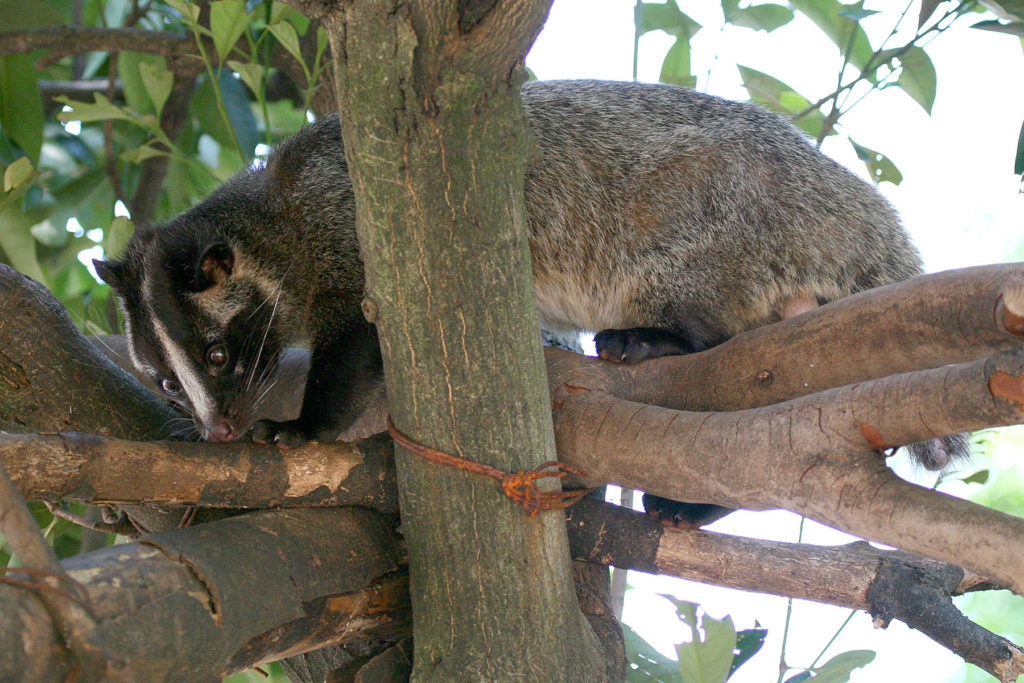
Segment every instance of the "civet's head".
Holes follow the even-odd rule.
[[[282,278],[269,278],[208,219],[194,209],[163,227],[137,233],[122,260],[93,261],[100,277],[114,289],[120,302],[132,363],[169,399],[189,411],[202,437],[212,441],[230,441],[242,435],[259,419],[285,420],[298,417],[310,356],[296,330],[293,307]]]

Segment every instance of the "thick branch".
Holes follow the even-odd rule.
[[[198,61],[194,41],[191,36],[163,31],[152,31],[134,28],[108,28],[73,26],[56,26],[26,30],[0,32],[0,54],[24,53],[42,49],[52,51],[48,57],[49,62],[64,55],[96,51],[134,51],[160,55],[170,59],[186,58]]]
[[[711,532],[670,530],[640,513],[587,499],[570,509],[567,516],[572,554],[578,559],[732,587],[817,601],[870,612],[882,627],[895,617],[1003,681],[1014,681],[1024,670],[1024,649],[968,620],[953,604],[950,597],[991,585],[980,584],[978,577],[955,566],[897,552],[878,550],[863,541],[835,548],[749,539]]]
[[[63,308],[44,287],[6,265],[0,264],[0,429],[15,432],[62,430],[108,434],[123,438],[154,439],[169,437],[180,416],[130,376],[116,368],[107,358],[88,342],[72,324]]]
[[[967,621],[948,604],[948,597],[970,590],[995,587],[953,566],[897,553],[879,551],[861,543],[834,549],[738,538],[712,533],[668,530],[644,516],[587,499],[570,510],[569,529],[574,557],[589,561],[692,579],[709,583],[812,600],[867,610],[886,622],[895,617],[924,632],[969,661],[998,676],[1021,663],[1019,648]],[[244,494],[245,482],[236,481],[233,489],[223,492],[229,500]],[[171,470],[154,461],[153,471],[162,479],[172,480]],[[168,448],[185,448],[188,444],[170,444]],[[882,559],[890,564],[880,569]],[[941,611],[943,619],[934,618]]]
[[[835,387],[894,374],[964,362],[1020,346],[1024,340],[1019,320],[1024,316],[1024,264],[1004,264],[963,269],[928,275],[854,295],[800,316],[747,332],[703,353],[659,359],[633,365],[610,365],[564,353],[548,362],[551,385],[574,382],[573,373],[584,374],[586,387],[601,381],[605,390],[621,398],[686,410],[732,410],[761,406]]]
[[[214,680],[261,663],[368,635],[398,639],[409,632],[407,581],[400,568],[401,552],[395,536],[377,514],[356,508],[348,509],[264,512],[149,537],[139,544],[117,545],[63,562],[68,574],[84,586],[105,640],[126,663],[128,678],[139,681]],[[64,680],[68,671],[46,615],[26,591],[0,585],[0,608],[5,616],[0,622],[0,680]],[[348,552],[336,552],[340,538]]]
[[[931,557],[957,563],[1000,581],[1019,594],[1024,588],[1024,520],[904,482],[891,472],[873,449],[970,429],[1020,422],[1024,395],[1024,350],[1016,350],[962,365],[885,378],[816,394],[773,406],[728,413],[684,412],[626,401],[578,386],[557,394],[555,406],[556,439],[561,460],[585,470],[599,482],[611,481],[673,499],[756,509],[779,507],[799,512],[867,539],[876,540]]]
[[[51,501],[70,500],[94,504],[135,503],[243,508],[295,507],[359,505],[389,512],[398,512],[391,441],[383,436],[353,443],[309,444],[302,448],[286,451],[270,446],[243,443],[221,444],[130,442],[90,435],[66,433],[58,435],[0,434],[0,460],[9,470],[18,489],[29,499]]]

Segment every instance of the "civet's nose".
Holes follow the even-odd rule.
[[[234,440],[239,436],[239,432],[231,423],[226,420],[221,420],[210,429],[207,439],[213,442],[226,442]]]

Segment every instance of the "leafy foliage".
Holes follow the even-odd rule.
[[[222,180],[252,161],[261,143],[270,145],[304,124],[312,95],[320,85],[326,60],[323,32],[291,9],[274,2],[254,3],[251,8],[241,0],[216,0],[204,14],[199,5],[177,1],[136,4],[118,0],[84,2],[83,14],[85,26],[134,27],[171,33],[194,41],[203,71],[195,78],[196,64],[171,63],[156,40],[151,51],[105,52],[100,44],[85,57],[68,56],[39,68],[39,53],[0,55],[0,172],[5,177],[0,205],[0,259],[47,285],[69,309],[77,325],[92,332],[110,332],[115,317],[106,288],[92,277],[85,264],[102,250],[118,253],[136,223],[147,223],[176,214],[193,204]],[[32,29],[67,24],[69,17],[47,2],[0,2],[6,28]],[[93,84],[89,93],[70,95],[40,83],[62,83],[71,79]],[[292,84],[290,73],[301,80],[282,95],[267,96],[271,78]],[[168,123],[172,118],[185,119],[180,129]],[[303,60],[305,53],[315,56],[312,65]]]
[[[667,658],[652,647],[627,625],[623,624],[626,646],[630,661],[627,680],[632,682],[689,683],[725,683],[739,667],[760,650],[767,634],[766,629],[756,628],[737,632],[729,616],[717,621],[704,613],[697,604],[680,600],[671,595],[660,594],[675,605],[678,619],[690,630],[690,640],[676,644],[678,661]]]
[[[924,46],[930,39],[946,30],[958,19],[976,9],[976,3],[971,0],[947,3],[935,1],[922,1],[913,36],[898,47],[887,46],[893,37],[905,30],[906,9],[894,19],[889,35],[875,48],[862,22],[880,13],[863,8],[863,1],[847,5],[837,0],[791,0],[790,7],[769,3],[739,7],[739,0],[721,0],[723,25],[770,32],[790,23],[797,13],[810,20],[838,49],[837,71],[839,84],[835,90],[813,101],[776,77],[747,66],[738,66],[742,81],[752,101],[791,117],[795,124],[819,142],[836,131],[844,115],[868,93],[887,87],[898,87],[930,114],[937,93],[938,75]],[[664,58],[660,79],[664,82],[697,87],[697,77],[693,74],[690,42],[704,27],[679,10],[675,0],[662,3],[638,2],[636,12],[637,36],[658,29],[677,37]],[[1002,19],[977,22],[975,28],[1024,36],[1024,6],[1015,0],[984,3]],[[884,154],[860,145],[847,135],[849,142],[875,181],[900,184],[902,175],[892,160]],[[1024,132],[1023,128],[1013,172],[1024,175]]]

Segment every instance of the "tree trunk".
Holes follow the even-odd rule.
[[[547,2],[432,2],[350,2],[330,9],[324,18],[337,64],[337,86],[347,158],[357,201],[357,225],[367,272],[367,306],[380,334],[391,414],[397,427],[421,443],[507,471],[526,470],[556,458],[524,224],[522,189],[527,138],[519,100],[523,57],[546,16]],[[404,534],[408,540],[415,635],[414,680],[603,680],[607,673],[596,640],[575,600],[562,514],[551,511],[531,517],[503,496],[494,481],[422,460],[400,450],[397,461]]]

